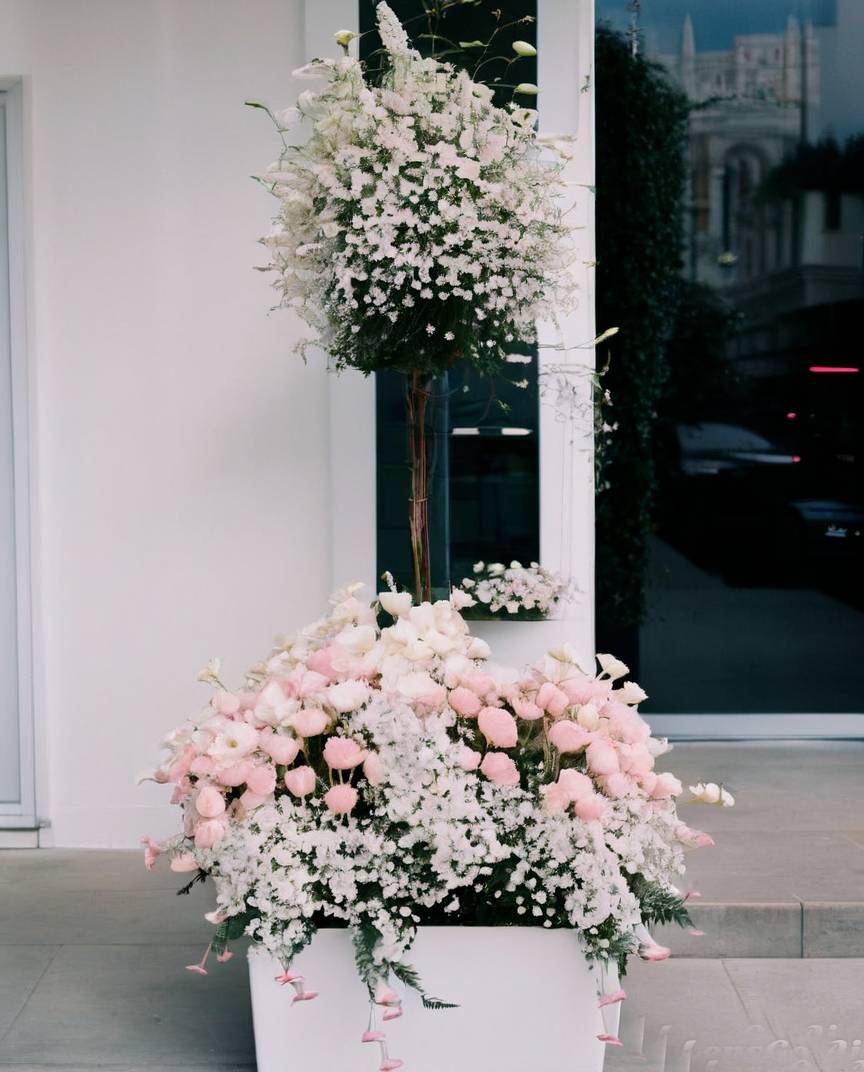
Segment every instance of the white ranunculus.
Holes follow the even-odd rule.
[[[362,625],[347,626],[338,633],[334,641],[337,646],[354,655],[361,655],[370,651],[374,646],[377,640],[377,631],[373,625],[366,624]]]
[[[536,96],[539,92],[537,85],[532,83],[520,83],[513,90],[515,96],[516,94],[529,96]]]
[[[413,604],[413,598],[410,592],[399,592],[385,591],[378,593],[378,600],[383,610],[395,618],[401,617],[405,615],[410,611]]]
[[[720,787],[715,783],[710,782],[705,784],[702,793],[701,798],[705,803],[712,804],[717,804],[720,800],[721,794]]]
[[[624,676],[629,673],[629,667],[622,661],[610,654],[606,653],[598,653],[596,657],[597,661],[603,670],[613,681]]]
[[[340,713],[345,713],[356,710],[365,704],[370,696],[370,688],[365,682],[357,680],[349,680],[329,686],[325,693],[328,703]]]
[[[725,807],[730,807],[734,806],[735,802],[734,796],[727,790],[723,787],[720,788],[720,804]]]
[[[451,593],[450,601],[453,607],[457,610],[461,610],[476,605],[476,601],[470,594],[459,588],[454,588]]]
[[[592,731],[596,730],[600,722],[600,717],[597,708],[592,704],[588,703],[581,706],[578,711],[577,716],[577,723],[588,731]]]
[[[647,695],[644,691],[637,683],[627,681],[618,689],[614,690],[612,694],[614,698],[623,703],[631,705],[635,705],[642,702],[647,699]]]
[[[350,42],[359,36],[359,34],[351,30],[343,29],[334,33],[334,38],[337,43],[344,48],[348,46]]]
[[[399,677],[396,687],[401,696],[408,702],[415,702],[431,707],[435,707],[443,703],[446,697],[446,690],[433,679],[430,674],[420,671],[415,671]]]
[[[487,642],[478,637],[471,637],[466,653],[469,658],[474,659],[487,659],[490,654],[490,647]]]
[[[519,40],[513,42],[512,47],[515,53],[521,57],[533,57],[537,55],[537,51],[535,47],[528,42]]]
[[[258,741],[258,733],[252,726],[244,722],[233,722],[225,726],[222,732],[218,733],[208,748],[209,755],[217,760],[229,763],[246,756],[256,748]]]
[[[274,119],[279,130],[288,130],[301,120],[301,115],[299,111],[296,107],[289,107],[278,112],[274,113]]]

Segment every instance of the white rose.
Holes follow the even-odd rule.
[[[279,129],[283,131],[292,127],[300,120],[301,116],[299,110],[295,107],[290,107],[274,113],[274,119]],[[277,166],[281,169],[281,164]]]
[[[622,661],[610,654],[598,653],[596,658],[603,671],[608,674],[611,680],[615,680],[624,676],[629,673],[629,667]]]
[[[515,53],[521,57],[533,57],[537,55],[537,51],[535,47],[528,42],[520,40],[512,42],[512,47]]]
[[[395,618],[401,617],[409,612],[413,604],[413,598],[409,592],[398,592],[387,591],[378,593],[378,600],[383,610]]]
[[[377,633],[374,627],[370,625],[359,625],[345,627],[335,638],[335,644],[352,654],[361,655],[370,651],[375,645],[377,638]]]
[[[450,601],[452,605],[456,610],[461,610],[476,605],[475,599],[468,593],[458,588],[454,588],[451,593]]]
[[[471,637],[466,652],[467,656],[472,659],[487,659],[490,654],[490,647],[487,642],[478,637]]]
[[[720,800],[721,794],[720,787],[715,783],[705,783],[701,798],[705,803],[712,804],[717,804]]]
[[[734,806],[735,802],[734,796],[723,787],[720,787],[720,804],[725,807],[730,807]]]
[[[409,702],[420,703],[432,707],[436,707],[443,703],[446,697],[446,690],[440,685],[427,673],[421,671],[417,671],[400,676],[397,682],[397,691]]]
[[[537,85],[532,83],[519,83],[514,90],[514,95],[518,94],[530,96],[536,96],[539,92]]]

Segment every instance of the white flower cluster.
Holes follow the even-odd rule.
[[[549,616],[561,602],[572,597],[574,589],[572,582],[565,581],[560,575],[533,562],[526,567],[517,561],[512,561],[509,566],[499,563],[486,564],[482,561],[474,564],[472,577],[463,579],[459,589],[472,597],[477,607],[468,616],[493,615],[506,618],[511,616],[544,618]]]
[[[513,339],[533,340],[535,320],[549,317],[573,300],[572,252],[558,197],[561,192],[560,157],[544,158],[534,130],[535,110],[494,106],[491,90],[458,70],[413,51],[395,15],[385,2],[377,5],[379,28],[388,59],[380,82],[372,85],[361,63],[352,57],[314,61],[294,75],[325,79],[322,90],[302,92],[295,108],[273,115],[283,137],[283,151],[262,180],[280,200],[280,210],[266,244],[282,304],[296,308],[340,367],[422,367],[434,372],[462,356],[487,369],[499,366]],[[300,145],[287,144],[285,130],[305,119],[309,137]]]

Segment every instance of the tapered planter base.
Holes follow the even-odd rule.
[[[617,1008],[598,1010],[598,992],[617,986],[613,979],[602,985],[600,965],[587,961],[575,932],[537,928],[491,928],[421,927],[409,959],[418,971],[428,994],[459,1004],[459,1008],[434,1011],[424,1009],[417,994],[391,982],[403,997],[404,1017],[383,1025],[379,1014],[376,1027],[386,1032],[390,1056],[403,1059],[405,1072],[540,1072],[546,1068],[561,1072],[602,1072],[605,1047],[596,1035],[617,1030]],[[374,1072],[382,1065],[379,1045],[359,1041],[370,1020],[368,996],[355,971],[350,935],[346,930],[319,931],[309,946],[291,966],[304,976],[306,989],[319,992],[317,999],[292,1005],[293,990],[274,981],[282,966],[268,956],[252,951],[249,959],[258,1072]]]

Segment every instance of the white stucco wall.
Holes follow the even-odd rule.
[[[39,815],[52,821],[49,836],[62,845],[125,845],[174,828],[162,788],[133,786],[136,773],[156,759],[159,736],[196,708],[205,695],[194,671],[212,654],[224,654],[229,678],[265,652],[273,634],[314,617],[329,586],[327,381],[321,368],[306,367],[290,352],[300,329],[290,313],[267,314],[272,299],[265,278],[250,269],[263,258],[254,238],[266,230],[273,206],[248,176],[268,163],[276,145],[265,115],[242,107],[250,96],[285,107],[293,93],[289,71],[304,60],[303,3],[293,0],[0,0],[0,78],[23,77],[27,147],[28,356],[30,369],[35,631],[35,696]]]

